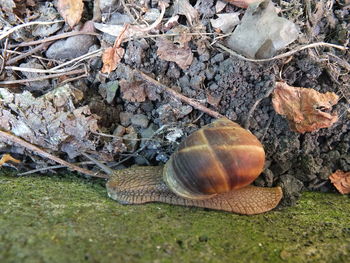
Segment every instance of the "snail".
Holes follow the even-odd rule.
[[[265,160],[265,153],[262,145],[254,135],[237,124],[225,118],[220,118],[196,131],[186,138],[164,166],[144,166],[112,171],[106,186],[109,197],[123,204],[139,204],[151,202],[161,202],[178,205],[191,206],[227,211],[242,214],[256,214],[268,211],[276,207],[282,197],[282,191],[280,187],[268,188],[254,186],[250,185],[259,175],[263,171]]]

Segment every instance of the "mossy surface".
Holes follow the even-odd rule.
[[[62,176],[40,176],[18,177],[11,175],[0,175],[0,262],[349,262],[350,254],[350,197],[337,194],[305,193],[296,206],[255,216],[243,216],[222,212],[161,204],[151,204],[135,206],[123,206],[108,198],[102,181],[91,181],[70,175]]]

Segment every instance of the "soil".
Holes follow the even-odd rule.
[[[349,70],[329,60],[329,52],[344,61],[350,61],[350,52],[326,48],[301,51],[288,58],[261,63],[243,61],[224,52],[211,45],[212,37],[203,37],[202,41],[193,41],[190,46],[194,52],[194,60],[188,69],[182,69],[174,62],[169,62],[159,59],[154,39],[142,38],[128,41],[121,46],[125,48],[125,54],[115,71],[107,76],[100,73],[102,64],[100,58],[89,61],[89,77],[73,82],[74,86],[84,92],[85,96],[81,104],[90,106],[91,111],[101,117],[99,124],[104,134],[112,134],[117,130],[122,137],[126,132],[129,137],[121,142],[117,150],[109,151],[102,142],[109,139],[95,135],[91,135],[102,144],[96,146],[96,151],[107,154],[113,152],[114,163],[129,158],[123,165],[156,165],[165,163],[181,141],[189,134],[204,125],[212,121],[211,117],[191,107],[156,89],[145,86],[134,94],[126,95],[137,101],[126,100],[122,91],[123,87],[119,88],[113,100],[107,103],[106,98],[106,85],[111,82],[124,82],[142,81],[133,72],[136,68],[186,96],[201,102],[207,102],[208,107],[222,114],[252,131],[263,143],[267,156],[267,163],[263,174],[255,181],[255,185],[266,186],[281,185],[285,193],[281,206],[294,205],[303,190],[309,190],[327,192],[335,190],[328,180],[329,175],[336,170],[350,171],[350,151],[349,78]],[[276,80],[282,80],[293,86],[312,88],[321,92],[331,91],[337,93],[341,98],[334,109],[339,114],[339,121],[331,127],[304,134],[291,131],[286,119],[275,113],[271,101],[271,96],[266,96],[273,87]],[[281,8],[295,9],[295,13],[286,11],[282,14],[300,26],[301,36],[289,49],[300,44],[322,41],[348,46],[349,31],[344,33],[344,29],[349,29],[349,7],[345,8],[341,0],[334,3],[330,12],[324,14],[321,18],[313,16],[312,24],[305,20],[306,13],[298,1],[290,1]],[[210,29],[209,19],[215,17],[215,0],[202,1],[198,9],[200,13],[203,25]],[[166,125],[165,131],[151,140],[147,140],[153,132]],[[109,41],[99,37],[98,46],[105,44]],[[147,1],[150,7],[157,7],[156,1]],[[84,158],[68,159],[73,162]],[[235,6],[227,10],[239,10]],[[133,141],[141,138],[141,143]],[[335,25],[330,22],[335,20]]]

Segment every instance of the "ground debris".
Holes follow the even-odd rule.
[[[90,134],[98,130],[97,122],[100,118],[96,115],[91,113],[88,106],[84,106],[76,108],[73,101],[79,96],[75,95],[74,88],[68,84],[57,88],[41,97],[35,98],[32,94],[27,91],[17,94],[13,93],[7,89],[0,89],[0,94],[2,98],[0,112],[0,128],[7,131],[11,132],[17,136],[41,147],[55,151],[61,151],[65,152],[72,158],[79,155],[79,151],[95,150],[95,144],[93,140],[89,139]]]

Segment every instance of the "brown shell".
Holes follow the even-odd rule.
[[[263,170],[265,159],[265,153],[262,145],[252,133],[244,129],[237,124],[225,118],[221,118],[216,120],[212,123],[203,127],[186,138],[180,145],[177,151],[171,157],[165,166],[164,173],[164,180],[174,192],[183,197],[191,199],[206,199],[216,194],[226,192],[246,186],[253,182]]]

